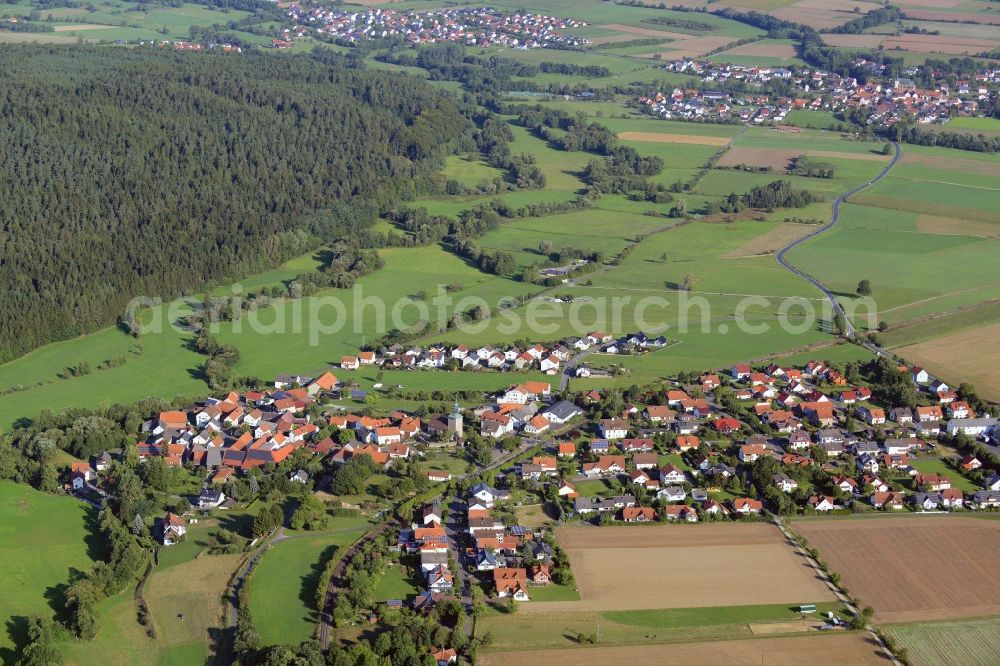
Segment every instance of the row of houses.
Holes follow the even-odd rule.
[[[570,338],[552,345],[535,344],[522,349],[516,346],[504,347],[489,345],[471,348],[463,344],[453,346],[407,347],[396,343],[380,351],[363,351],[355,355],[344,355],[339,362],[342,370],[357,370],[365,366],[375,366],[394,369],[429,369],[452,368],[471,370],[489,369],[500,371],[517,371],[538,370],[547,374],[559,374],[562,365],[582,351],[595,350],[613,354],[663,347],[668,343],[665,337],[650,337],[642,332],[628,334],[618,339],[604,331],[592,331],[584,336]]]

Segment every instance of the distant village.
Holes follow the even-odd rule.
[[[559,46],[582,46],[591,42],[562,31],[586,26],[586,22],[523,11],[508,13],[488,7],[462,7],[427,10],[397,10],[379,7],[362,10],[348,10],[324,6],[303,6],[293,3],[286,12],[295,25],[285,30],[288,37],[322,36],[354,42],[374,39],[401,38],[409,44],[426,44],[450,42],[479,46],[499,46],[524,49]]]
[[[866,111],[868,125],[890,127],[904,117],[911,117],[923,124],[944,123],[953,115],[973,116],[978,112],[980,103],[996,95],[1000,76],[1000,68],[981,70],[972,81],[959,81],[953,90],[944,85],[935,90],[919,89],[911,79],[902,78],[861,84],[856,79],[814,69],[733,65],[686,59],[667,63],[666,70],[697,76],[708,86],[737,82],[759,87],[774,80],[789,81],[794,85],[795,96],[776,97],[764,94],[732,93],[707,87],[700,89],[675,89],[641,97],[637,100],[655,115],[666,119],[736,121],[758,124],[783,122],[789,112],[797,110],[839,112],[851,109]],[[855,65],[863,65],[868,62],[860,57]],[[908,72],[912,77],[920,68],[912,68]]]

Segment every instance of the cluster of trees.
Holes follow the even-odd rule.
[[[914,408],[918,405],[918,394],[909,373],[900,370],[898,366],[887,358],[881,356],[864,366],[863,370],[870,380],[873,392],[880,399],[892,405],[901,405]]]
[[[216,390],[229,387],[233,381],[232,371],[240,357],[238,349],[230,344],[220,344],[207,328],[203,328],[191,344],[195,351],[209,357],[201,367],[202,376],[212,389]]]
[[[646,18],[642,22],[653,24],[689,30],[710,32],[719,30],[718,25],[702,21],[669,17],[657,17]]]
[[[399,65],[420,67],[427,70],[431,80],[453,80],[461,82],[471,91],[493,90],[498,91],[510,89],[512,77],[532,77],[538,74],[538,66],[522,63],[510,57],[496,56],[481,57],[467,54],[465,45],[452,42],[419,46],[414,50],[402,40],[384,40],[383,46],[388,46],[389,50],[376,56],[379,60]]]
[[[264,504],[253,521],[251,527],[252,535],[256,538],[262,537],[284,524],[284,513],[280,505],[276,504]]]
[[[144,495],[140,479],[135,469],[137,458],[127,457],[124,463],[116,468],[111,478],[115,499],[99,514],[99,535],[105,551],[104,559],[95,563],[91,570],[69,585],[64,592],[64,603],[68,618],[67,626],[74,635],[84,640],[91,640],[97,633],[98,621],[95,605],[103,599],[121,592],[133,582],[140,569],[147,565],[149,539],[141,520],[136,520]]]
[[[788,171],[790,174],[802,176],[825,178],[833,178],[837,167],[829,163],[815,161],[802,154],[794,159]]]
[[[306,297],[323,288],[352,288],[356,279],[374,272],[383,267],[384,261],[379,253],[370,249],[362,249],[358,239],[344,239],[333,244],[329,250],[324,253],[325,262],[318,272],[310,272],[301,274],[295,278],[294,283],[299,286],[301,296]],[[364,236],[363,240],[375,240],[374,236]]]
[[[334,472],[331,482],[331,491],[338,495],[351,495],[360,494],[364,492],[369,477],[379,471],[371,456],[364,454],[353,456],[343,465]]]
[[[494,275],[507,276],[511,275],[515,272],[517,265],[513,256],[509,252],[501,251],[491,252],[479,249],[476,245],[469,240],[457,240],[453,246],[455,253],[473,262],[483,271]]]
[[[611,76],[611,71],[606,67],[594,65],[578,65],[569,63],[541,62],[538,67],[539,71],[546,73],[552,73],[570,76],[580,76],[590,78],[602,78]]]
[[[636,38],[627,40],[611,42],[601,45],[601,50],[616,49],[621,49],[646,46],[657,46],[668,42],[669,40],[658,38]]]
[[[795,189],[789,181],[778,180],[765,185],[756,186],[748,192],[741,195],[732,193],[721,201],[711,201],[706,204],[706,214],[729,213],[739,213],[749,208],[763,209],[771,211],[777,208],[798,208],[820,200],[819,196],[808,191]]]
[[[349,562],[344,573],[342,583],[339,587],[340,591],[336,596],[333,612],[334,620],[338,623],[352,622],[359,610],[371,609],[375,603],[375,585],[379,576],[386,567],[385,553],[388,547],[384,535],[368,541],[364,542]]]
[[[904,13],[897,7],[889,5],[871,10],[861,17],[859,17],[827,31],[836,34],[861,34],[867,29],[888,23],[893,23],[904,18]]]
[[[563,111],[537,105],[532,107],[522,106],[514,109],[518,114],[518,123],[534,131],[568,151],[585,151],[604,156],[603,160],[591,160],[582,175],[592,194],[641,192],[645,199],[659,203],[666,203],[672,199],[664,186],[649,184],[647,178],[661,172],[663,165],[662,158],[641,156],[634,148],[620,145],[616,134],[606,127],[589,121],[582,115],[573,116]],[[552,130],[560,130],[562,135],[557,137]]]
[[[293,513],[289,522],[289,527],[296,530],[323,530],[329,527],[331,518],[326,505],[313,494],[307,494],[302,499],[299,505]],[[370,460],[370,456],[364,456]]]
[[[145,400],[128,406],[117,405],[98,409],[73,408],[56,415],[45,409],[33,421],[22,421],[9,435],[0,435],[0,479],[28,483],[44,491],[53,492],[59,489],[57,471],[53,461],[58,451],[67,451],[77,457],[85,460],[106,450],[120,448],[128,450],[142,423],[150,414],[170,409],[170,404],[160,400]]]
[[[0,282],[0,363],[40,345],[112,324],[135,294],[173,296],[266,269],[304,251],[295,230],[305,230],[311,249],[366,224],[353,213],[359,202],[385,204],[424,191],[451,145],[472,130],[452,99],[413,77],[348,69],[343,58],[326,51],[280,58],[250,53],[237,58],[159,50],[17,45],[0,53],[0,105],[7,109],[0,130],[0,195],[6,203],[0,211]]]
[[[740,196],[740,200],[746,207],[764,209],[769,211],[779,208],[799,208],[820,200],[819,196],[807,191],[794,188],[789,181],[780,180],[764,185],[759,185],[754,187],[748,192]]]
[[[54,32],[54,26],[33,21],[19,21],[15,23],[5,21],[0,23],[0,30],[11,32],[36,33],[43,32]]]
[[[645,200],[657,203],[667,203],[673,200],[666,186],[648,182],[648,177],[659,174],[662,170],[663,163],[660,157],[642,157],[635,149],[625,146],[614,147],[608,156],[601,160],[590,160],[583,173],[583,179],[592,189],[602,193],[613,193],[624,194],[636,191]]]

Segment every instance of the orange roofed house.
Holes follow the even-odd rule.
[[[529,597],[526,591],[527,583],[527,574],[525,568],[498,568],[493,570],[493,576],[498,598],[511,598],[521,601],[528,601]]]

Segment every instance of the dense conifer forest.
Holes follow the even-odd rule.
[[[344,59],[324,50],[305,55],[246,54],[235,56],[92,47],[26,46],[0,50],[0,342],[0,363],[44,344],[113,324],[129,300],[137,294],[171,296],[254,273],[371,223],[377,209],[422,191],[426,178],[441,166],[450,141],[458,141],[471,127],[451,99],[413,77],[350,68]]]

